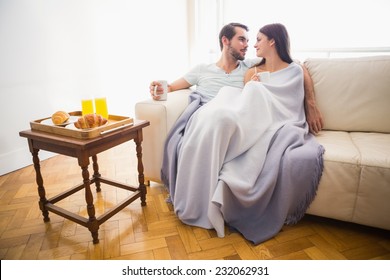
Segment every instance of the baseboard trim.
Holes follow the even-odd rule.
[[[33,164],[32,160],[32,156],[27,147],[26,148],[22,148],[0,155],[0,176],[4,175],[17,170]],[[58,154],[56,154],[51,152],[43,151],[43,150],[39,152],[39,156],[40,160],[45,160]]]

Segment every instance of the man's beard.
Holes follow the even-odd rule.
[[[229,45],[229,49],[228,50],[231,55],[237,60],[240,60],[241,61],[245,59],[245,56],[241,55],[240,52],[236,51],[235,49],[230,46]]]

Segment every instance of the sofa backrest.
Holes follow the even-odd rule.
[[[375,56],[371,57],[351,58],[307,59],[304,63],[313,79],[316,101],[324,120],[324,129],[333,130],[352,131],[375,132],[383,132],[390,133],[390,56]]]

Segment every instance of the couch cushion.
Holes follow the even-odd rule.
[[[353,216],[351,221],[353,222],[386,229],[390,230],[390,186],[390,168],[367,166],[362,166],[361,168],[359,188],[356,194],[356,202]]]
[[[354,132],[350,133],[341,131],[329,131],[323,130],[315,138],[325,147],[324,162],[324,171],[318,189],[317,196],[306,213],[372,226],[390,230],[390,211],[390,159],[390,134],[380,133],[370,133]]]
[[[389,205],[390,197],[390,134],[370,133],[350,133],[353,143],[360,152],[361,158],[360,163],[361,169],[359,187],[357,191],[356,205],[352,221],[361,223],[372,226],[390,229],[390,203]],[[377,214],[382,212],[382,216]],[[382,226],[387,224],[387,227]]]
[[[328,131],[324,130],[319,133],[316,137],[317,141],[325,147],[324,160],[327,161],[331,161],[335,162],[346,163],[354,165],[360,165],[360,152],[354,144],[351,138],[350,133],[346,132],[338,131]]]
[[[366,166],[387,168],[390,169],[390,134],[376,133],[350,133],[351,138],[353,142],[356,147],[360,152],[361,157],[360,164]],[[389,189],[390,187],[390,180],[389,182]]]
[[[390,56],[376,56],[372,57],[354,58],[306,59],[305,64],[313,80],[317,103],[324,119],[324,128],[331,130],[352,131],[385,132],[390,133],[390,112],[389,108],[390,100]]]
[[[345,221],[352,221],[356,202],[356,194],[359,186],[360,162],[360,155],[359,151],[354,144],[349,133],[340,131],[321,131],[316,137],[319,143],[324,146],[325,150],[324,157],[324,168],[318,189],[317,195],[307,212],[307,213]]]

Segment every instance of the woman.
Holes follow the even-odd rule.
[[[180,220],[187,224],[216,230],[219,237],[223,237],[225,223],[240,232],[249,240],[257,244],[275,235],[285,223],[295,223],[302,217],[314,196],[322,170],[322,148],[308,132],[303,106],[304,94],[302,68],[291,60],[289,53],[289,38],[286,30],[282,24],[271,24],[260,29],[255,47],[258,55],[263,57],[262,62],[246,74],[247,83],[243,89],[232,87],[223,87],[217,96],[197,110],[188,121],[182,141],[177,147],[178,153],[176,183],[169,187],[174,210]],[[270,82],[259,82],[255,72],[270,71]]]
[[[289,37],[287,31],[283,25],[279,24],[272,24],[264,26],[260,29],[256,39],[256,43],[254,46],[256,49],[256,56],[264,58],[259,64],[252,68],[248,70],[246,74],[244,80],[246,84],[249,80],[260,81],[258,76],[255,74],[267,71],[270,72],[274,72],[282,69],[288,67],[293,61],[290,56],[290,46]]]

